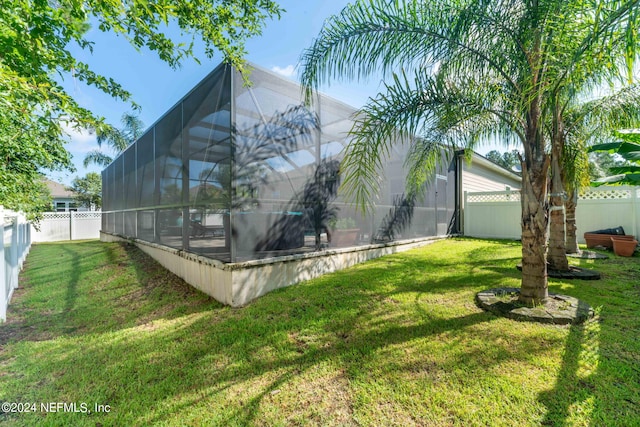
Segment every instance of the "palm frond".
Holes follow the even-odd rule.
[[[610,172],[617,175],[605,177],[592,182],[591,185],[596,186],[607,184],[624,185],[622,184],[635,185],[640,185],[640,155],[640,133],[637,132],[627,133],[618,132],[615,134],[623,140],[621,141],[596,145],[590,148],[590,151],[594,151],[607,152],[611,154],[617,154],[628,161],[636,164],[628,164],[611,168]]]
[[[325,23],[321,32],[310,47],[301,56],[301,77],[307,100],[311,99],[312,91],[332,80],[359,80],[381,71],[385,77],[400,67],[410,70],[424,69],[442,62],[457,59],[456,63],[472,67],[479,73],[489,69],[500,74],[504,80],[514,88],[519,87],[510,68],[514,61],[526,62],[523,46],[517,42],[517,26],[524,9],[508,1],[489,2],[480,0],[466,2],[463,8],[457,1],[436,0],[426,3],[419,1],[359,0],[347,6],[337,15],[330,17]],[[492,31],[477,31],[491,27]]]
[[[116,154],[120,153],[141,136],[144,132],[144,124],[137,115],[130,113],[124,113],[121,118],[123,129],[118,129],[110,125],[106,125],[100,128],[96,129],[97,142],[99,147],[106,143],[113,149]]]
[[[612,167],[610,168],[610,172],[614,174],[619,174],[636,173],[640,172],[640,166],[628,165],[626,166],[622,166]]]
[[[121,132],[130,145],[131,144],[140,137],[141,137],[144,132],[145,128],[144,124],[138,115],[130,113],[124,113],[121,119],[121,122],[123,126]]]
[[[589,150],[590,152],[597,151],[605,151],[611,154],[618,154],[626,160],[633,161],[637,162],[640,161],[640,144],[630,142],[620,141],[619,142],[605,143],[592,146]]]
[[[640,145],[633,143],[625,142],[621,144],[616,153],[618,154],[626,160],[630,161],[639,162],[640,160]]]
[[[353,140],[343,163],[346,174],[343,186],[360,206],[376,195],[378,170],[394,143],[411,144],[407,161],[410,180],[416,185],[430,173],[442,146],[471,148],[487,137],[523,142],[526,163],[545,163],[545,141],[542,128],[549,111],[557,112],[548,99],[572,101],[583,91],[613,76],[618,69],[616,56],[625,57],[621,34],[639,19],[632,12],[640,0],[604,0],[596,6],[579,1],[549,0],[534,2],[514,2],[510,0],[434,0],[427,2],[415,0],[358,0],[327,20],[318,37],[301,57],[301,78],[307,100],[311,99],[312,91],[333,80],[360,80],[380,72],[384,78],[392,76],[383,93],[370,100],[357,117],[351,133]],[[601,99],[588,105],[567,122],[577,128],[569,130],[567,140],[575,144],[572,158],[584,162],[584,141],[594,142],[594,133],[598,126],[633,121],[635,113],[629,106],[638,94],[630,89],[609,99]],[[555,132],[547,119],[549,134]]]
[[[109,156],[102,152],[98,150],[94,150],[87,153],[84,159],[83,164],[85,168],[91,164],[95,164],[101,166],[106,166],[111,163],[113,159]]]
[[[106,127],[98,130],[96,130],[97,143],[100,148],[104,144],[108,144],[117,154],[125,150],[129,143],[122,131],[111,126]]]
[[[424,184],[441,162],[446,153],[445,148],[473,148],[483,137],[500,135],[503,139],[518,140],[524,137],[517,134],[520,124],[510,110],[512,106],[492,82],[474,81],[470,75],[465,84],[458,84],[445,78],[439,73],[435,75],[425,72],[415,74],[411,80],[404,72],[393,76],[392,83],[384,85],[386,91],[373,98],[359,111],[350,134],[352,139],[343,162],[345,177],[343,187],[346,193],[357,205],[366,209],[375,197],[379,188],[379,172],[393,145],[405,145],[409,147],[405,165],[409,172],[407,178],[407,194],[416,194],[418,188]]]
[[[588,150],[589,152],[604,151],[608,152],[611,154],[615,153],[620,146],[621,146],[622,142],[609,142],[611,143],[607,143],[595,144],[589,147]]]
[[[640,85],[630,85],[603,96],[599,96],[591,100],[569,106],[566,114],[567,132],[571,133],[575,127],[590,127],[598,132],[595,134],[606,135],[617,129],[628,128],[632,128],[640,126]]]
[[[589,176],[589,159],[588,152],[585,146],[588,137],[580,135],[576,135],[575,132],[566,138],[562,148],[561,164],[564,180],[565,191],[571,193],[574,189],[588,186],[590,181]]]

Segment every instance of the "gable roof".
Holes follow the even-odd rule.
[[[51,193],[53,198],[74,198],[74,193],[66,189],[65,185],[46,179],[45,184]]]

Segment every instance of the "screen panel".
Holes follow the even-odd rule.
[[[138,208],[152,206],[156,205],[155,180],[155,166],[154,129],[152,128],[143,135],[136,143],[137,148],[136,153],[136,171],[137,175],[136,180],[137,183],[135,196],[136,202],[134,207]]]
[[[419,197],[408,199],[405,188],[406,170],[404,163],[409,147],[396,142],[380,170],[379,194],[372,212],[365,217],[339,188],[344,175],[340,162],[348,148],[355,109],[321,94],[312,106],[303,104],[299,85],[267,71],[255,68],[251,75],[252,85],[246,86],[243,79],[228,66],[219,66],[103,172],[104,192],[103,209],[113,211],[103,216],[103,229],[226,261],[240,261],[319,250],[443,234],[449,232],[455,209],[455,169],[445,160],[434,177],[428,179]]]

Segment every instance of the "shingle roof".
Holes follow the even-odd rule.
[[[74,198],[74,193],[66,189],[65,185],[49,180],[45,180],[45,184],[50,191],[53,198]]]

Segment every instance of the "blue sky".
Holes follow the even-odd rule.
[[[174,70],[158,58],[155,53],[147,51],[137,51],[123,38],[94,29],[88,35],[89,39],[95,41],[94,54],[84,51],[76,51],[78,59],[85,61],[98,73],[113,78],[133,94],[133,100],[141,106],[141,118],[146,126],[150,126],[212,70],[222,60],[221,55],[208,60],[204,55],[199,55],[200,65],[192,60],[185,61],[180,69]],[[279,21],[268,21],[262,35],[248,41],[247,48],[247,60],[293,79],[297,79],[296,65],[303,50],[310,45],[319,32],[325,19],[339,12],[348,4],[348,0],[279,0],[279,4],[286,10]],[[104,94],[67,78],[64,83],[65,88],[85,107],[104,117],[112,124],[119,126],[121,114],[129,110],[129,105],[115,100]],[[75,176],[82,176],[91,171],[100,171],[102,167],[92,166],[84,168],[82,161],[87,152],[97,148],[95,134],[71,132],[67,149],[72,153],[77,172],[48,173],[52,179],[68,185]],[[323,92],[355,107],[363,106],[369,96],[375,96],[381,88],[380,77],[364,82],[333,83],[330,87],[320,88]]]

